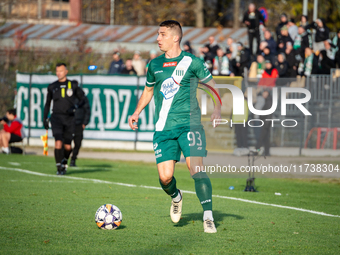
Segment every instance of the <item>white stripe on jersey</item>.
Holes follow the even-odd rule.
[[[173,98],[167,99],[163,98],[162,105],[161,109],[159,113],[159,118],[155,126],[155,131],[161,131],[164,129],[170,108],[171,108],[172,103],[175,96],[171,97]],[[174,80],[177,84],[179,84],[186,73],[188,69],[192,62],[192,58],[188,56],[184,56],[182,60],[180,61],[172,74],[172,76]],[[183,70],[184,74],[180,76],[176,74],[177,69],[178,70]]]

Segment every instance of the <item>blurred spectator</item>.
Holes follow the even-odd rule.
[[[271,123],[270,121],[266,121],[266,119],[270,119],[272,118],[272,114],[268,115],[261,115],[260,118],[264,123],[264,124],[261,128],[261,132],[260,136],[256,145],[256,149],[261,149],[259,148],[264,147],[264,155],[266,156],[270,156],[270,137]],[[268,90],[267,89],[262,92],[262,96],[264,99],[264,104],[261,110],[267,110],[271,108],[272,106],[272,98]]]
[[[155,50],[151,50],[149,54],[149,58],[146,65],[145,69],[145,73],[147,73],[148,67],[151,61],[152,60],[157,57],[157,51]]]
[[[281,36],[278,40],[278,53],[284,52],[286,48],[286,43],[289,42],[293,43],[293,41],[288,32],[288,30],[287,26],[283,26],[281,29]]]
[[[233,57],[232,59],[232,53],[230,49],[227,49],[226,54],[227,57],[229,61],[229,65],[230,75],[228,75],[232,77],[235,76],[235,72],[236,72],[235,70],[237,69],[236,65],[236,61]]]
[[[329,39],[329,30],[327,26],[325,25],[324,20],[325,19],[317,19],[316,21],[311,24],[311,28],[313,28],[316,30],[315,37],[315,42],[313,46],[314,51],[320,51],[324,49],[324,44],[323,42]]]
[[[295,41],[294,39],[294,44],[293,48],[296,52],[296,53],[300,55],[301,59],[304,60],[305,58],[305,50],[307,47],[312,48],[312,38],[310,34],[305,29],[305,27],[301,26],[299,26],[298,31],[298,36],[297,34]]]
[[[145,68],[146,64],[144,60],[141,58],[140,53],[139,51],[135,51],[132,61],[132,65],[138,76],[146,74],[145,73]]]
[[[262,77],[258,85],[260,86],[271,87],[275,87],[276,81],[279,75],[278,74],[278,70],[275,68],[270,60],[266,60],[265,63],[265,69],[263,73],[262,72]]]
[[[327,74],[329,75],[331,71],[331,69],[336,67],[335,60],[335,55],[333,49],[334,45],[333,44],[332,45],[330,40],[326,40],[325,42],[324,40],[325,50],[320,51],[319,58],[319,68],[320,66],[319,74]]]
[[[136,75],[137,75],[137,73],[134,68],[132,64],[132,59],[127,59],[125,63],[125,65],[122,71],[121,70],[121,74]]]
[[[269,48],[272,54],[276,54],[277,45],[271,34],[272,33],[268,30],[265,30],[264,34],[265,42],[268,44],[263,48],[267,47]],[[262,49],[261,49],[262,51],[264,50]]]
[[[244,45],[240,42],[238,42],[238,48],[237,46],[238,51],[238,55],[236,57],[236,65],[237,69],[235,75],[244,77],[244,68],[245,68],[249,69],[250,65],[251,58],[251,54],[249,49],[243,46]]]
[[[291,42],[287,42],[285,54],[286,54],[287,68],[286,77],[296,77],[297,73],[297,66],[299,62],[296,57],[296,54],[294,50]]]
[[[212,62],[214,57],[212,53],[210,52],[208,47],[207,46],[203,46],[205,47],[200,48],[200,56],[199,54],[200,59],[202,59],[205,63],[205,64],[210,72],[212,72]]]
[[[262,75],[264,71],[265,67],[265,61],[264,57],[260,54],[258,55],[257,56],[257,60],[252,63],[250,69],[249,74],[249,78],[262,78]]]
[[[233,126],[235,129],[236,140],[237,148],[234,149],[234,155],[239,156],[246,155],[249,153],[248,144],[248,125],[246,124],[248,121],[248,111],[249,113],[248,106],[247,95],[247,91],[245,91],[244,96],[244,114],[242,115],[238,115],[232,114],[231,120],[232,119]]]
[[[338,66],[339,69],[340,67],[340,29],[338,29],[337,34],[333,39],[333,44],[336,48],[334,49],[335,53],[335,61]]]
[[[237,55],[238,50],[237,48],[237,44],[234,40],[233,38],[229,37],[227,40],[227,51],[228,49],[230,50],[232,54],[231,55],[231,59],[235,59]]]
[[[248,7],[248,11],[244,12],[243,23],[247,26],[248,30],[248,34],[249,44],[250,54],[254,54],[254,55],[259,51],[260,41],[260,33],[259,29],[260,23],[261,21],[264,25],[264,18],[260,12],[260,11],[256,9],[255,4],[251,3]],[[257,48],[255,52],[256,53],[253,53],[253,41],[255,37],[257,41]]]
[[[301,62],[300,62],[298,70],[298,74],[302,76],[309,76],[312,74],[317,74],[318,72],[318,60],[314,54],[311,48],[307,47],[305,50],[305,59],[303,63]]]
[[[195,53],[192,47],[191,48],[191,44],[190,41],[186,41],[183,46],[185,52],[192,53],[190,54],[195,54]]]
[[[309,28],[308,17],[307,15],[302,15],[300,21],[300,26],[302,26],[307,30]]]
[[[8,154],[9,154],[9,144],[14,142],[18,142],[22,141],[25,136],[24,129],[24,127],[21,120],[20,119],[16,117],[16,110],[14,109],[8,109],[5,117],[1,118],[0,122],[3,126],[3,128],[0,132],[0,147],[3,153]]]
[[[296,37],[298,34],[298,28],[295,23],[294,20],[295,19],[289,19],[291,20],[287,23],[288,31],[288,32],[293,41],[294,41]]]
[[[282,27],[286,26],[288,22],[287,15],[284,13],[282,13],[280,17],[280,22],[277,26],[275,31],[276,31],[277,39],[277,43],[278,45],[281,38],[282,35],[281,32]]]
[[[116,50],[113,54],[113,60],[110,65],[109,69],[108,74],[119,74],[122,70],[124,66],[123,60],[120,57],[120,53],[117,51]]]
[[[209,36],[208,41],[209,39],[209,43],[204,46],[207,47],[210,53],[211,55],[212,53],[212,58],[214,58],[215,57],[217,53],[217,49],[219,49],[220,48],[217,43],[214,37],[213,36]]]
[[[213,60],[213,67],[212,74],[217,76],[218,75],[225,76],[229,76],[231,72],[230,73],[229,66],[229,60],[224,54],[223,50],[220,47],[217,51],[217,54]]]
[[[285,54],[286,53],[279,53],[277,59],[277,61],[275,67],[277,69],[279,77],[282,78],[287,77],[287,73],[288,65],[286,61]]]
[[[266,47],[263,51],[263,54],[262,55],[264,56],[265,60],[270,60],[271,63],[275,63],[276,59],[276,57],[273,53],[272,55],[270,48]]]

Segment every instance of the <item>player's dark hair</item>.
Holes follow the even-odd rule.
[[[57,62],[56,67],[65,66],[66,69],[67,67],[67,65],[65,63],[61,62],[62,63],[58,63]]]
[[[7,112],[12,115],[16,116],[16,109],[8,109]]]
[[[164,21],[158,26],[162,27],[166,27],[168,28],[177,30],[177,31],[179,35],[179,42],[180,44],[183,35],[182,28],[179,22],[178,22],[174,20],[168,20]]]

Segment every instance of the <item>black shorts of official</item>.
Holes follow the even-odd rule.
[[[11,134],[10,138],[9,143],[21,142],[23,139],[19,136],[15,134]]]
[[[75,120],[74,116],[71,116],[63,114],[52,114],[51,119],[52,133],[55,140],[63,140],[65,144],[71,144],[71,142],[74,136],[75,130]]]

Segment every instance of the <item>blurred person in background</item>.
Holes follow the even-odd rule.
[[[217,50],[220,48],[216,41],[215,37],[211,36],[210,35],[208,39],[209,41],[210,42],[205,45],[204,46],[208,48],[209,51],[212,56],[213,59],[217,54]]]
[[[306,32],[305,27],[301,26],[299,26],[298,29],[298,34],[295,39],[294,41],[293,48],[303,61],[305,58],[305,50],[307,47],[312,48],[313,45],[312,38],[311,34],[307,31]]]
[[[279,77],[282,78],[287,77],[287,73],[288,65],[286,61],[286,58],[284,53],[279,53],[277,59],[276,64],[275,62],[275,67],[278,71]]]
[[[124,67],[121,72],[121,74],[133,75],[137,75],[137,73],[132,64],[132,59],[127,59],[125,63]]]
[[[272,54],[276,55],[277,49],[277,44],[273,38],[271,32],[269,30],[265,30],[264,34],[265,42],[268,44],[260,50],[264,51],[262,50],[266,47],[268,47],[269,48]]]
[[[271,123],[270,121],[266,121],[266,119],[272,119],[272,114],[268,114],[270,115],[261,115],[259,118],[263,121],[264,125],[260,128],[261,131],[260,136],[256,145],[256,149],[261,153],[258,154],[262,154],[266,156],[270,156],[270,137]],[[267,110],[271,108],[272,106],[272,97],[270,94],[269,89],[265,89],[262,93],[262,97],[264,98],[264,104],[261,110]]]
[[[319,72],[318,59],[314,54],[312,49],[308,47],[305,50],[305,59],[303,63],[301,62],[300,62],[298,70],[298,74],[301,76],[305,76],[306,77],[311,75],[312,74],[316,74]]]
[[[226,42],[227,42],[227,47],[226,51],[227,50],[229,49],[232,54],[231,55],[231,59],[235,59],[237,55],[238,51],[237,43],[236,43],[232,37],[229,37]]]
[[[284,52],[286,48],[286,43],[289,42],[293,43],[293,41],[288,32],[288,30],[287,26],[283,26],[281,29],[281,36],[278,40],[278,53]]]
[[[276,56],[273,54],[272,53],[269,47],[265,47],[267,48],[264,48],[262,55],[264,56],[265,60],[269,60],[272,62],[270,63],[275,63],[276,59]]]
[[[132,65],[138,76],[145,75],[145,70],[146,64],[144,60],[142,59],[139,51],[135,51],[135,52],[132,59]]]
[[[230,72],[229,76],[232,77],[236,76],[235,75],[235,70],[237,69],[236,65],[236,61],[233,57],[232,59],[232,53],[229,48],[228,50],[227,48],[226,53],[226,57],[228,58],[229,64],[229,68]]]
[[[25,136],[24,127],[21,120],[16,116],[16,109],[10,109],[6,111],[6,116],[0,119],[0,124],[2,124],[3,128],[0,132],[0,147],[3,153],[8,154],[10,153],[9,146],[10,143],[19,142],[21,142]]]
[[[255,55],[259,51],[260,41],[260,23],[261,21],[264,25],[264,18],[260,12],[261,11],[257,10],[254,3],[250,3],[248,7],[248,9],[244,14],[243,19],[243,23],[247,26],[248,30],[249,47],[250,53],[251,55]],[[257,43],[257,48],[254,53],[253,48],[253,40],[256,39]]]
[[[300,20],[300,24],[299,25],[304,27],[305,29],[305,30],[309,29],[310,24],[309,24],[308,20],[308,16],[306,15],[302,15]]]
[[[335,47],[334,52],[335,50],[335,62],[338,68],[340,68],[340,30],[339,28],[335,37],[334,37],[332,42]]]
[[[119,51],[115,51],[113,54],[113,60],[110,65],[109,69],[108,74],[119,74],[123,68],[124,66],[123,60],[120,58],[120,54]]]
[[[249,73],[249,78],[262,78],[262,75],[264,71],[265,67],[265,60],[263,56],[264,55],[258,54],[256,60],[251,65]]]
[[[259,82],[258,85],[259,86],[271,87],[275,87],[276,85],[276,81],[279,76],[278,71],[273,65],[273,64],[270,60],[266,60],[265,63],[265,68],[263,74],[262,72],[262,77]]]
[[[229,60],[227,56],[226,56],[221,48],[220,47],[217,51],[217,54],[213,60],[213,66],[212,75],[218,76],[216,75],[225,76],[229,76],[231,72],[230,73],[229,64]]]
[[[295,21],[292,17],[289,22],[287,24],[288,32],[292,40],[294,41],[298,33],[298,28],[295,23]]]
[[[239,76],[245,77],[244,76],[244,70],[245,68],[249,69],[251,62],[251,54],[249,49],[244,46],[243,45],[241,42],[238,42],[238,54],[236,57],[237,74],[234,75]]]
[[[319,74],[330,74],[332,69],[336,67],[335,58],[335,53],[334,48],[335,50],[335,45],[333,45],[330,39],[325,41],[324,40],[325,50],[321,50],[319,56],[318,55],[319,63]]]
[[[83,138],[83,132],[86,127],[88,124],[90,119],[90,115],[91,111],[89,101],[87,97],[85,95],[83,105],[78,108],[75,113],[75,134],[73,138],[74,146],[73,150],[72,151],[72,155],[70,165],[70,167],[76,167],[76,160],[79,153],[79,152]]]
[[[291,42],[287,42],[286,47],[285,53],[286,57],[287,65],[287,69],[286,76],[291,78],[296,77],[297,73],[297,67],[299,62],[297,58]]]
[[[157,57],[157,51],[155,50],[151,50],[149,53],[149,58],[146,65],[145,70],[147,72],[149,64],[150,64],[151,60]]]
[[[190,41],[186,41],[183,46],[185,52],[191,53],[191,54],[195,55],[194,49],[191,47],[191,45]]]
[[[315,29],[316,30],[314,43],[313,48],[314,52],[323,50],[324,49],[324,44],[323,42],[329,39],[329,29],[326,25],[324,21],[324,19],[316,19],[315,22],[312,23],[310,27]]]
[[[286,14],[284,13],[283,12],[280,16],[280,22],[276,27],[275,31],[276,31],[277,40],[277,44],[279,44],[281,37],[282,36],[281,31],[282,27],[286,26],[288,23],[288,19]]]
[[[199,58],[204,61],[205,64],[210,72],[212,72],[212,66],[213,68],[212,64],[214,56],[209,50],[210,49],[206,46],[203,46],[200,50]]]

